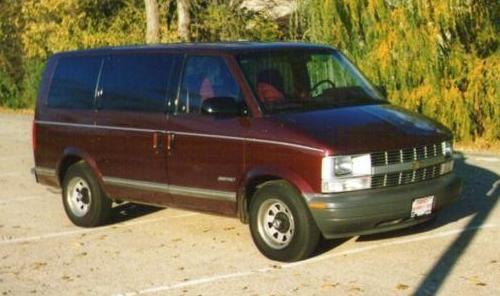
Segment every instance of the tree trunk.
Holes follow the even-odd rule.
[[[190,21],[191,23],[190,16],[190,0],[177,0],[178,25],[178,34],[181,40],[184,41],[190,41]]]
[[[146,16],[147,25],[146,36],[146,43],[159,43],[160,38],[159,37],[159,20],[158,5],[157,0],[145,0]]]

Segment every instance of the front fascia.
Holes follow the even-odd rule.
[[[419,183],[393,187],[327,194],[313,194],[305,196],[313,217],[324,237],[330,239],[383,232],[407,227],[424,222],[432,218],[438,212],[452,203],[459,198],[462,188],[462,181],[451,172],[438,178]],[[418,217],[411,217],[412,204],[415,199],[433,195],[434,200],[431,214]]]

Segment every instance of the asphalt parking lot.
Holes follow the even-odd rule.
[[[315,256],[308,260],[290,264],[276,263],[263,257],[253,245],[247,225],[241,224],[238,220],[174,209],[163,209],[127,204],[116,207],[113,213],[113,223],[100,228],[86,229],[73,226],[65,216],[59,195],[35,183],[30,173],[33,162],[31,147],[31,116],[0,113],[0,295],[298,295],[500,295],[500,210],[498,204],[500,189],[500,156],[455,153],[456,171],[465,181],[464,191],[460,200],[445,211],[432,223],[392,233],[322,242]]]

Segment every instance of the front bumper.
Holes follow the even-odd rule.
[[[388,231],[408,227],[430,220],[439,210],[455,201],[460,195],[462,184],[460,179],[451,173],[431,180],[408,185],[333,194],[317,194],[306,196],[312,215],[324,237],[328,239],[335,238],[369,234]],[[434,202],[432,214],[411,219],[411,207],[414,199],[434,195]]]

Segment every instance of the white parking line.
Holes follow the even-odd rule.
[[[223,274],[195,279],[186,281],[178,282],[172,284],[147,288],[141,290],[115,294],[115,296],[129,296],[165,292],[171,290],[204,284],[223,280],[227,279],[244,277],[261,273],[271,272],[277,270],[296,267],[322,261],[336,257],[360,253],[389,246],[412,243],[417,241],[421,241],[446,237],[458,234],[462,232],[466,232],[481,229],[488,229],[500,227],[500,225],[494,224],[485,224],[483,225],[445,231],[427,235],[423,235],[407,239],[403,239],[357,248],[336,253],[329,254],[294,263],[283,264],[278,266],[262,268],[261,269],[232,273]]]
[[[500,158],[496,157],[472,157],[470,158],[477,161],[494,162],[499,162],[500,160]]]
[[[103,230],[116,227],[120,228],[138,225],[141,224],[153,222],[161,220],[170,219],[181,218],[196,215],[199,213],[187,213],[174,216],[166,217],[160,217],[129,222],[120,223],[96,228],[88,229],[78,229],[60,232],[51,233],[35,236],[26,237],[22,238],[17,238],[4,240],[0,240],[0,246],[4,245],[37,241],[46,239],[60,237],[93,232],[97,232]]]
[[[6,204],[16,202],[26,201],[29,200],[39,199],[43,196],[37,195],[33,195],[31,196],[27,196],[16,198],[4,198],[0,197],[0,204]]]
[[[0,177],[11,177],[15,176],[13,177],[23,176],[27,176],[31,173],[28,171],[24,172],[24,171],[22,172],[13,172],[0,174]]]
[[[491,188],[486,194],[487,196],[491,197],[495,192],[497,188],[500,184],[500,179],[498,180],[494,183],[493,184]]]

